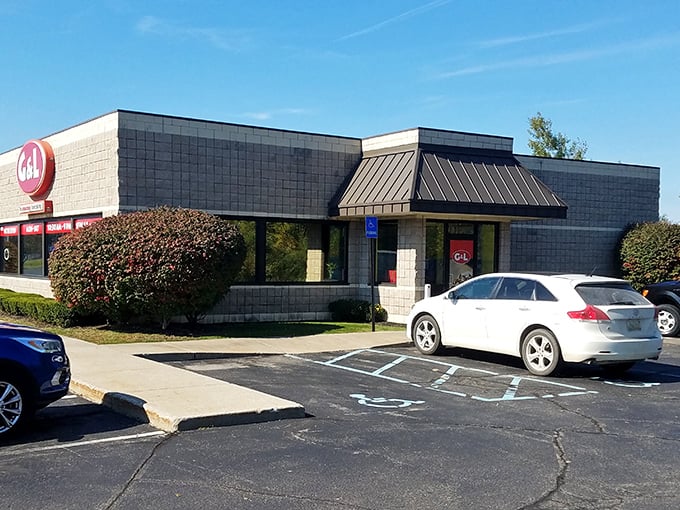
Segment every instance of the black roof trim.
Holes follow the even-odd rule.
[[[567,207],[554,206],[540,206],[474,203],[456,203],[436,201],[413,201],[410,205],[410,211],[415,212],[443,213],[448,214],[462,214],[537,218],[557,218],[562,219],[566,218]]]

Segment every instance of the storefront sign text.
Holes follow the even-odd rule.
[[[0,236],[5,237],[13,237],[18,236],[18,232],[19,230],[17,225],[12,225],[8,226],[1,226],[0,229]]]
[[[20,213],[25,214],[52,213],[53,209],[53,202],[50,200],[43,200],[32,203],[19,206]]]
[[[61,234],[69,232],[72,230],[72,224],[71,220],[62,220],[64,221],[46,222],[46,234]]]
[[[35,223],[31,224],[21,224],[21,235],[38,235],[42,234],[43,228],[43,223]]]
[[[76,219],[75,222],[75,228],[78,229],[85,227],[93,223],[102,219],[103,218],[94,217],[92,218],[84,218]]]

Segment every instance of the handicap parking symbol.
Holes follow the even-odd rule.
[[[359,404],[371,407],[388,408],[404,408],[416,404],[422,404],[426,401],[416,400],[417,401],[402,399],[398,399],[392,398],[388,399],[383,397],[376,397],[370,398],[363,394],[350,394],[350,397],[356,398]]]

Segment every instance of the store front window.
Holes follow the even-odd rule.
[[[426,283],[431,285],[433,294],[441,293],[449,288],[474,276],[496,271],[497,225],[490,223],[450,222],[428,221],[426,225],[426,266],[425,277]]]
[[[20,253],[21,259],[20,270],[21,274],[27,275],[42,276],[44,259],[43,252],[43,223],[28,223],[21,225],[20,248]]]
[[[345,223],[335,222],[299,222],[252,220],[224,218],[239,228],[246,244],[246,257],[236,282],[244,284],[345,282],[347,277],[347,227]]]
[[[246,254],[244,262],[240,271],[235,280],[242,283],[251,283],[255,281],[256,277],[256,222],[252,221],[238,220],[230,220],[231,223],[237,226],[244,239],[246,247]]]
[[[441,222],[427,222],[426,227],[426,264],[425,277],[426,283],[430,284],[434,288],[443,290],[446,288],[447,274],[445,266],[448,262],[443,249],[445,236],[444,234],[445,224]]]
[[[266,282],[303,282],[307,280],[308,251],[310,243],[309,237],[315,234],[308,224],[300,223],[275,222],[268,222],[266,229]]]
[[[397,222],[384,221],[379,223],[378,228],[377,250],[376,271],[376,283],[387,283],[396,284],[397,253],[398,241],[398,226]]]
[[[47,252],[47,257],[49,257],[54,249],[56,242],[65,234],[72,230],[72,221],[70,220],[51,221],[46,223],[45,243]]]
[[[101,219],[101,217],[87,217],[83,218],[69,218],[57,220],[28,222],[14,225],[0,225],[0,273],[25,275],[30,276],[47,276],[48,259],[60,237],[72,231],[73,228],[77,229],[85,227]]]
[[[309,222],[266,222],[265,271],[265,282],[292,283],[334,281],[341,281],[345,279],[346,259],[346,226]]]
[[[324,280],[333,281],[344,281],[346,278],[346,259],[347,261],[346,250],[347,241],[346,234],[346,227],[337,225],[328,225],[326,237],[324,241],[325,265],[325,275]]]
[[[0,226],[0,253],[2,253],[2,257],[0,260],[0,273],[17,274],[19,267],[19,247],[18,243],[19,237],[19,225],[7,225],[5,226]]]

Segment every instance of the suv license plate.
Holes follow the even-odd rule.
[[[627,327],[629,331],[634,331],[641,330],[641,326],[640,319],[628,319],[627,322]]]

